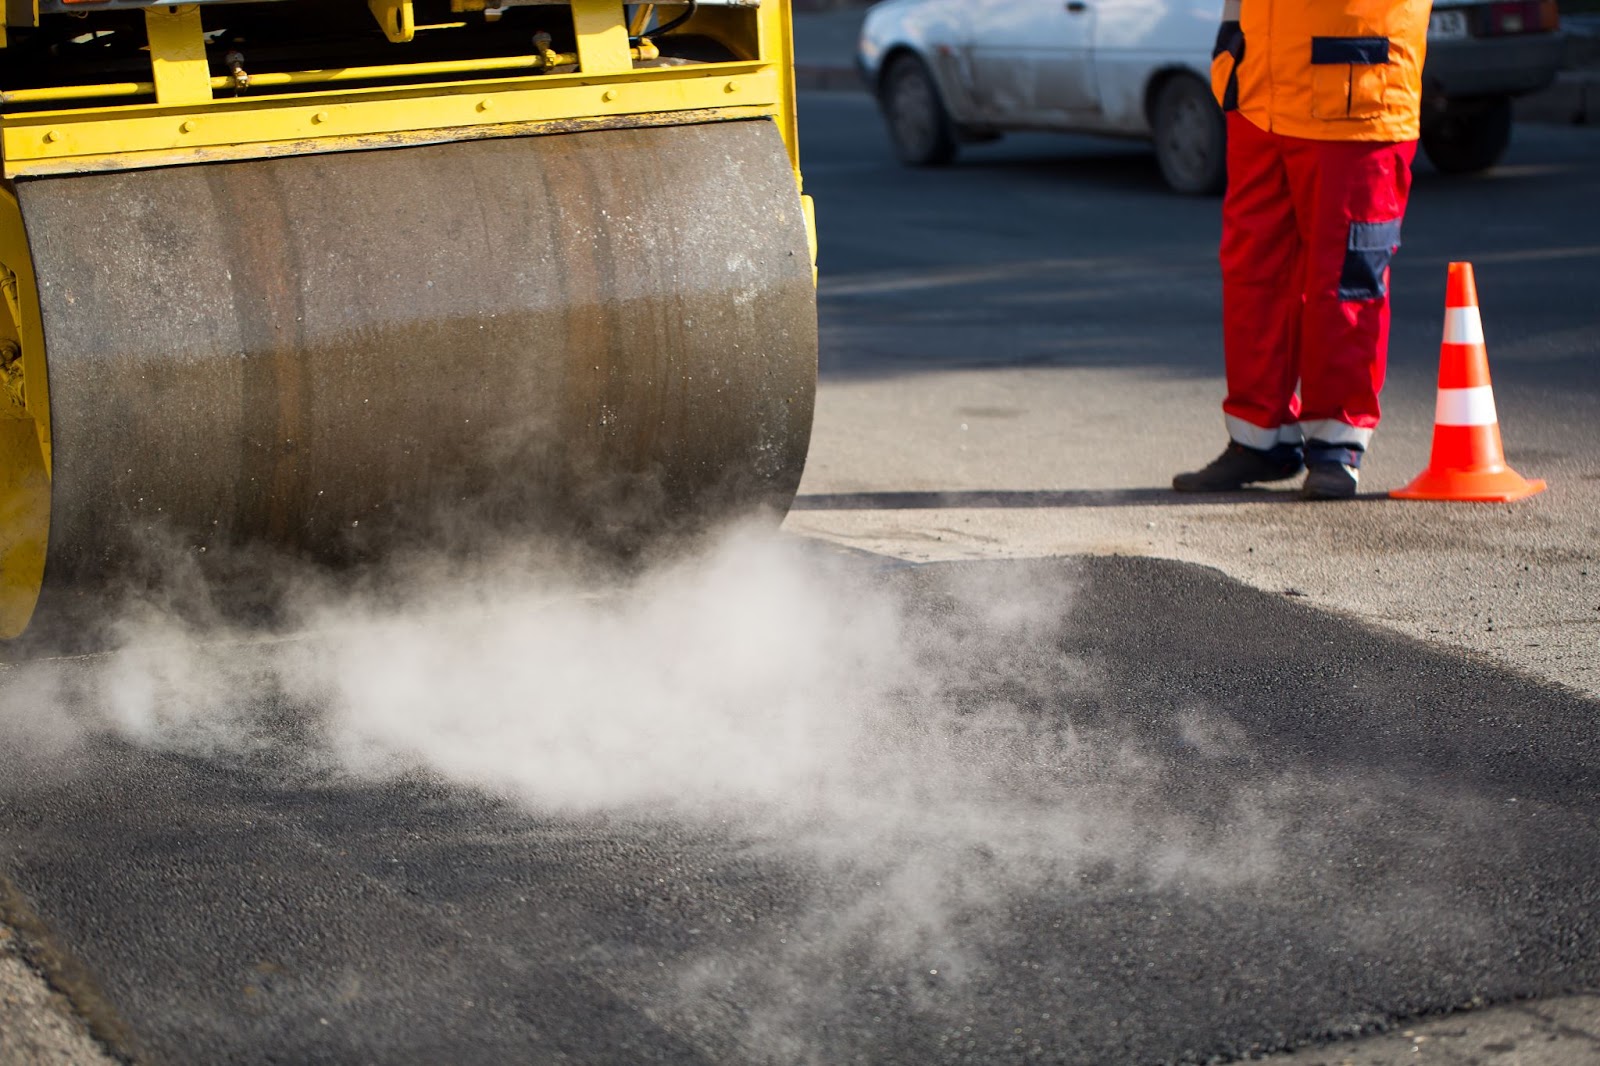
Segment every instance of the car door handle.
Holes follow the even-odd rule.
[[[1065,5],[1066,12],[1077,14],[1085,13],[1088,9],[1088,4],[1082,0],[1069,0]]]

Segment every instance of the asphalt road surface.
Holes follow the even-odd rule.
[[[1373,497],[1348,506],[1301,506],[1279,492],[1179,501],[1163,488],[1172,469],[1218,450],[1215,203],[1169,197],[1140,147],[1029,137],[986,148],[952,171],[909,174],[889,163],[867,102],[844,94],[805,101],[807,180],[822,213],[824,377],[813,463],[785,538],[737,537],[701,561],[598,597],[575,598],[492,573],[381,605],[330,605],[312,636],[270,645],[194,644],[159,631],[126,653],[0,670],[0,910],[113,1054],[156,1062],[1162,1063],[1225,1060],[1349,1036],[1440,1013],[1600,988],[1600,766],[1595,433],[1600,142],[1588,131],[1528,130],[1499,177],[1460,185],[1422,174],[1397,277],[1393,416],[1367,477],[1377,488],[1403,482],[1425,456],[1444,261],[1476,260],[1511,461],[1553,481],[1547,498],[1516,508],[1405,508]]]
[[[313,709],[261,704],[233,723],[259,743],[210,754],[91,739],[55,759],[13,767],[4,787],[6,864],[11,882],[48,926],[55,958],[70,960],[103,1033],[156,1062],[1197,1062],[1362,1030],[1390,1017],[1576,989],[1600,981],[1600,786],[1593,703],[1176,563],[1107,560],[953,564],[883,571],[864,563],[818,572],[824,582],[861,582],[897,604],[922,669],[885,705],[869,708],[851,784],[824,775],[798,783],[832,796],[826,804],[779,796],[674,811],[668,799],[575,817],[421,775],[369,782],[328,768]],[[992,590],[1035,608],[998,619]],[[1318,658],[1291,681],[1283,669],[1311,646]]]
[[[823,383],[811,456],[790,530],[916,561],[1105,552],[1162,556],[1207,564],[1262,589],[1302,591],[1312,602],[1454,649],[1465,649],[1600,698],[1600,315],[1594,296],[1600,268],[1600,138],[1593,129],[1519,125],[1506,164],[1480,179],[1445,179],[1420,163],[1401,250],[1393,266],[1394,324],[1384,420],[1363,469],[1363,496],[1353,506],[1303,507],[1294,499],[1295,486],[1200,499],[1169,492],[1172,474],[1204,464],[1223,447],[1217,202],[1165,195],[1146,146],[1080,138],[1018,137],[969,150],[954,168],[910,172],[890,160],[873,106],[862,93],[807,97],[803,145],[821,229]],[[1545,495],[1514,507],[1400,503],[1384,496],[1422,471],[1429,457],[1447,262],[1474,263],[1506,456],[1518,471],[1549,481]]]

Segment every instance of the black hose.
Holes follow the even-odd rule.
[[[683,13],[664,24],[660,25],[645,35],[651,37],[664,36],[685,23],[695,15],[697,7],[697,0],[688,0],[686,9]],[[635,42],[640,38],[634,38]]]

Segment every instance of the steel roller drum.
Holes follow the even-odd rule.
[[[622,545],[747,507],[787,508],[800,478],[811,425],[817,350],[815,296],[803,214],[782,140],[770,121],[735,121],[681,127],[621,129],[19,181],[17,191],[37,279],[48,369],[54,460],[44,590],[35,622],[144,567],[156,542],[216,561],[251,545],[330,562],[365,558],[436,537],[457,545],[484,531],[538,530]]]

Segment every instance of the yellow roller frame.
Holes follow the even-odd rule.
[[[0,640],[20,635],[32,615],[42,583],[50,520],[50,462],[47,382],[36,285],[18,204],[10,190],[0,185]]]
[[[577,53],[542,53],[524,64],[514,58],[468,59],[447,64],[399,64],[383,69],[262,74],[261,85],[297,90],[258,96],[215,96],[235,83],[208,70],[200,9],[193,3],[146,8],[151,77],[122,85],[71,85],[0,95],[0,107],[48,102],[57,108],[0,115],[0,162],[7,179],[203,162],[631,126],[655,126],[767,117],[779,127],[800,187],[800,154],[795,136],[794,43],[789,0],[763,0],[756,6],[703,6],[684,29],[727,42],[739,61],[635,69],[635,62],[653,58],[649,42],[629,48],[644,26],[628,27],[623,0],[574,0],[570,4]],[[50,527],[51,427],[43,332],[26,231],[11,187],[0,184],[0,558],[0,639],[16,638],[29,623],[42,585]],[[410,0],[367,0],[389,40],[402,44],[423,29],[445,32],[462,24],[428,27],[415,25]],[[37,6],[6,0],[13,25],[37,23]],[[801,197],[814,267],[816,263],[816,229],[810,197]],[[349,89],[340,79],[394,80],[395,85]],[[455,13],[486,10],[484,0],[452,0]],[[116,96],[154,96],[154,102],[108,104]],[[15,21],[25,6],[34,7],[35,19]],[[574,75],[540,72],[576,64]],[[0,51],[9,43],[0,18]]]
[[[218,98],[214,91],[229,80],[212,78],[206,60],[199,6],[165,5],[145,9],[152,77],[119,86],[69,86],[56,90],[57,110],[0,114],[0,162],[6,179],[548,133],[620,126],[655,126],[759,118],[777,123],[800,186],[790,0],[763,0],[758,6],[702,7],[685,29],[731,42],[738,61],[635,70],[639,52],[630,48],[623,0],[571,0],[577,54],[543,56],[545,67],[577,61],[577,73],[505,72],[505,58],[437,65],[397,65],[382,76],[405,84],[350,89],[328,72],[304,72],[287,80],[307,91]],[[26,627],[41,588],[49,530],[51,441],[44,342],[27,238],[15,196],[0,184],[0,466],[0,640],[16,636]],[[407,0],[370,0],[371,10],[391,40],[404,41],[426,27],[415,26]],[[810,198],[801,196],[814,266],[816,258],[815,224]],[[154,102],[108,105],[105,96],[154,95]],[[453,12],[484,10],[479,0],[453,0]],[[0,22],[0,49],[9,43]]]
[[[392,65],[380,77],[407,80],[400,86],[348,89],[337,82],[356,73],[304,72],[289,77],[262,75],[262,84],[303,83],[307,91],[219,98],[213,92],[228,81],[207,71],[199,5],[166,5],[145,9],[153,78],[148,82],[63,87],[57,91],[62,108],[0,116],[0,155],[8,178],[251,158],[626,125],[658,125],[726,119],[768,118],[779,124],[798,178],[790,0],[766,0],[756,7],[702,8],[686,29],[737,38],[740,61],[636,70],[623,0],[571,0],[576,41],[577,73],[507,72],[505,77],[471,77],[505,69],[504,57],[440,65]],[[404,0],[368,0],[373,13],[391,39],[402,39],[417,31]],[[70,105],[85,94],[127,95],[153,91],[154,103]],[[11,102],[38,102],[37,95],[20,92]]]

